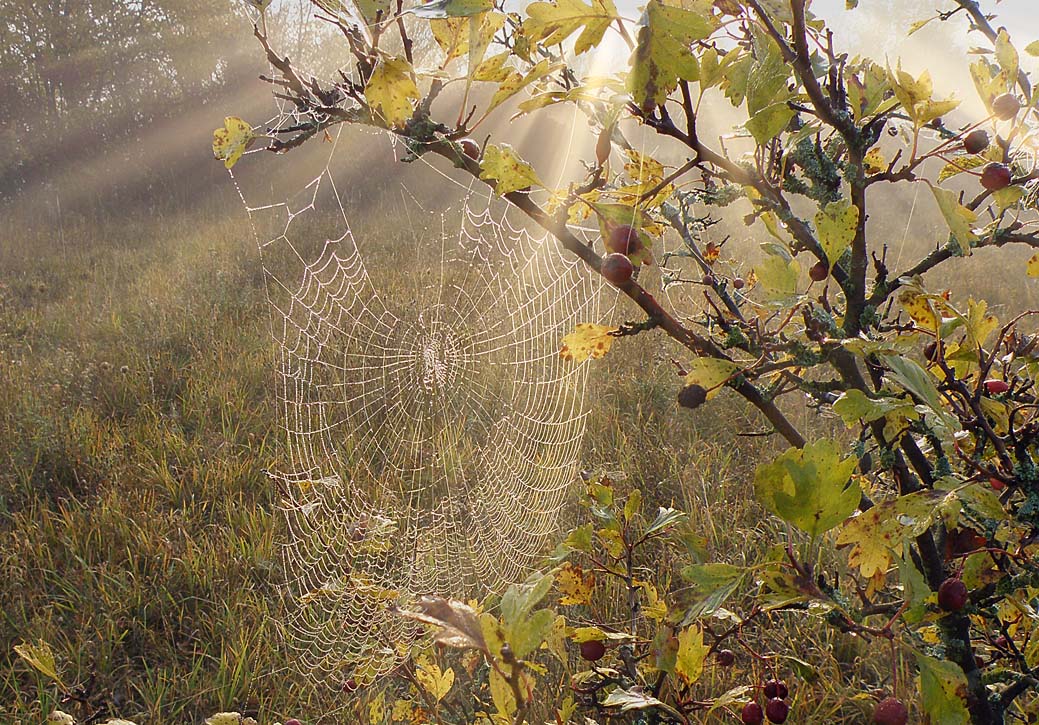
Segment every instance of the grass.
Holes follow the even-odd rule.
[[[264,471],[277,466],[281,449],[274,386],[274,358],[258,256],[240,218],[200,212],[194,215],[66,224],[63,245],[41,228],[11,228],[0,244],[0,601],[0,722],[37,723],[55,706],[56,689],[14,656],[14,645],[43,639],[56,651],[63,679],[110,698],[121,716],[152,724],[198,722],[219,709],[255,712],[263,724],[293,715],[312,721],[342,708],[341,696],[312,688],[295,670],[276,634],[283,574],[276,552],[279,533],[276,493]],[[755,459],[775,441],[735,434],[760,429],[761,422],[726,396],[693,413],[674,406],[677,378],[669,359],[679,353],[660,338],[647,334],[594,366],[592,396],[596,403],[584,454],[586,468],[624,471],[656,505],[673,503],[687,510],[711,557],[737,562],[758,556],[776,539],[777,525],[765,518],[748,491]],[[762,646],[811,661],[819,676],[795,689],[797,722],[862,722],[869,701],[854,695],[885,684],[891,675],[888,657],[827,629],[778,616]],[[391,231],[375,211],[354,225],[389,246],[409,240],[410,229]],[[745,668],[708,672],[705,692],[748,680]],[[978,284],[993,284],[991,276],[977,275]],[[791,413],[809,421],[808,410]]]

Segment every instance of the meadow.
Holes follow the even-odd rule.
[[[275,357],[258,253],[240,209],[218,204],[184,212],[63,218],[61,228],[41,216],[10,224],[0,242],[0,674],[0,722],[36,724],[58,705],[58,688],[17,658],[14,645],[45,640],[56,653],[61,680],[88,702],[111,702],[111,714],[150,724],[200,722],[215,711],[234,709],[269,724],[295,715],[305,722],[353,722],[350,697],[315,686],[293,666],[291,651],[280,635],[285,577],[278,551],[283,528],[277,489],[267,475],[284,454],[274,387]],[[779,529],[752,499],[749,488],[755,462],[763,451],[782,447],[767,437],[737,435],[761,430],[761,422],[730,395],[692,413],[676,407],[675,347],[648,333],[617,347],[612,355],[593,364],[591,397],[594,406],[582,460],[585,469],[624,472],[626,484],[642,487],[651,503],[686,509],[712,560],[754,561]],[[761,646],[798,656],[813,666],[793,694],[797,722],[863,722],[871,704],[866,694],[890,678],[890,662],[852,637],[776,615]],[[1020,307],[1032,303],[1032,293],[1002,289],[984,254],[961,263],[948,287]],[[351,220],[355,235],[393,251],[413,242],[409,226],[386,224],[393,205],[358,204]],[[822,436],[844,428],[807,408],[789,412]],[[730,671],[711,670],[702,683],[706,689],[730,687],[749,675],[738,666]],[[82,717],[90,711],[67,702],[59,706]]]

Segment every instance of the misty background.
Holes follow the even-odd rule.
[[[238,115],[259,126],[277,114],[270,86],[257,78],[268,70],[260,47],[251,34],[256,11],[243,0],[0,0],[0,213],[46,235],[77,220],[91,222],[204,210],[221,214],[241,202],[222,165],[212,159],[211,134],[227,115]],[[953,5],[947,0],[861,0],[856,11],[845,10],[845,0],[815,0],[811,8],[834,28],[837,45],[853,56],[862,53],[893,66],[900,61],[915,73],[930,69],[939,95],[954,94],[965,102],[947,122],[950,128],[984,114],[968,75],[973,45],[988,45],[979,34],[968,35],[964,13],[945,23],[936,21],[907,38],[908,26]],[[309,0],[275,0],[268,10],[267,24],[275,49],[318,78],[329,78],[345,59],[345,47],[334,28],[315,19]],[[563,183],[592,149],[585,119],[573,109],[545,114],[544,122],[515,124],[500,137],[529,154],[547,181]],[[1007,0],[986,5],[998,13],[995,25],[1007,27],[1019,50],[1039,36],[1039,20],[1032,0]],[[276,163],[244,164],[236,171],[253,182],[301,168],[301,179],[318,165],[304,158],[325,159],[329,149],[315,142]],[[425,171],[392,163],[392,153],[379,156],[379,174],[361,170],[367,186],[354,189],[361,203]],[[740,114],[721,102],[704,106],[703,127],[716,136],[729,131]],[[628,54],[614,33],[609,33],[602,53],[607,65],[625,63]],[[345,158],[369,147],[348,133],[342,144]],[[636,20],[638,2],[623,0],[617,4],[623,15]],[[914,220],[916,212],[907,199],[894,199]],[[510,110],[500,109],[494,128],[508,121]],[[1022,53],[1023,66],[1034,71],[1037,60]],[[932,218],[919,231],[930,231]]]

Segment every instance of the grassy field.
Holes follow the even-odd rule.
[[[41,225],[9,229],[0,244],[0,602],[0,722],[39,723],[56,704],[57,688],[19,661],[12,648],[22,642],[44,640],[55,650],[63,682],[112,701],[119,715],[149,724],[198,722],[218,710],[253,711],[263,724],[295,715],[310,723],[343,711],[343,696],[311,687],[296,671],[276,636],[283,576],[276,552],[281,522],[266,469],[276,467],[281,450],[274,385],[274,358],[258,256],[241,214],[199,214],[66,224],[61,236]],[[774,540],[775,529],[748,494],[755,456],[774,441],[734,436],[762,425],[728,396],[693,414],[674,405],[677,380],[670,359],[676,352],[659,338],[644,334],[594,366],[592,396],[596,406],[586,443],[584,467],[622,470],[656,502],[685,508],[714,558],[733,561],[751,558]],[[794,689],[794,722],[863,722],[870,701],[855,696],[890,680],[890,661],[867,652],[858,641],[777,617],[764,646],[812,661],[821,676]],[[354,221],[354,231],[386,245],[404,244],[408,229],[390,232],[375,212]],[[738,666],[732,673],[709,672],[704,691],[731,686],[749,677]],[[980,268],[975,284],[998,284]],[[793,410],[793,416],[809,421],[813,412]],[[341,713],[324,719],[350,723]]]

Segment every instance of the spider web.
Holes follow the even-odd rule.
[[[564,362],[559,355],[560,340],[579,322],[599,321],[601,281],[551,239],[513,224],[507,206],[468,188],[458,208],[439,214],[436,226],[414,230],[414,242],[404,249],[381,247],[378,239],[357,240],[352,232],[333,170],[334,159],[291,201],[247,209],[255,226],[274,230],[259,244],[277,348],[277,379],[285,446],[284,460],[273,476],[283,495],[283,556],[291,614],[284,626],[300,668],[336,687],[353,677],[362,683],[395,666],[416,634],[414,626],[388,609],[420,593],[473,598],[525,578],[540,563],[559,530],[559,518],[573,485],[585,427],[587,366]],[[386,224],[399,223],[414,201],[394,205]]]

